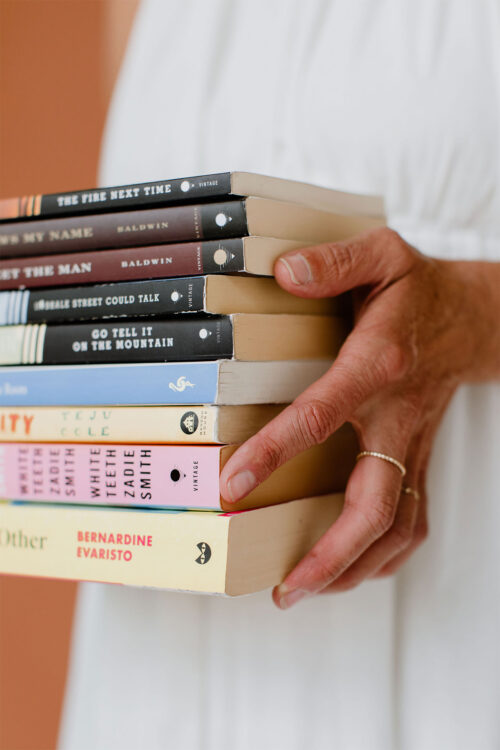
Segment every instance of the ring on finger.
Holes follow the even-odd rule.
[[[381,459],[391,464],[397,468],[401,473],[402,477],[404,477],[406,473],[406,467],[400,461],[389,455],[382,453],[378,451],[374,451],[364,450],[357,454],[356,461],[360,460],[361,458],[368,457],[373,457]]]
[[[404,486],[401,491],[403,493],[407,495],[412,495],[416,501],[420,501],[420,494],[418,490],[410,487],[408,486]]]

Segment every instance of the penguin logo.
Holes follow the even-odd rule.
[[[195,562],[201,565],[208,563],[211,558],[211,549],[209,545],[205,542],[201,542],[196,545],[200,551],[200,555],[196,558]]]
[[[196,413],[192,411],[188,411],[182,415],[180,423],[181,428],[184,433],[189,435],[195,433],[198,428],[199,423],[199,419]]]

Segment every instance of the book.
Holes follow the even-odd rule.
[[[261,237],[246,237],[225,240],[157,245],[135,248],[126,248],[11,259],[0,259],[0,289],[47,287],[87,283],[145,279],[207,274],[244,272],[259,275],[272,276],[274,263],[281,254],[313,243],[308,243]]]
[[[0,365],[29,364],[50,364],[177,361],[231,358],[243,361],[331,358],[336,355],[347,332],[347,323],[340,317],[317,315],[283,315],[236,314],[228,316],[214,316],[208,317],[180,316],[166,320],[127,319],[109,323],[100,322],[58,325],[32,324],[0,327]]]
[[[26,441],[31,442],[135,443],[210,443],[235,444],[244,442],[282,411],[283,405],[260,405],[218,406],[213,405],[120,407],[16,407],[10,408],[0,407],[0,442]]]
[[[264,589],[281,582],[291,570],[339,516],[342,506],[342,495],[327,495],[239,513],[218,513],[190,511],[132,510],[0,503],[0,573],[82,581],[91,581],[236,596]]]
[[[340,309],[335,298],[307,299],[295,296],[282,289],[273,278],[236,276],[199,276],[143,281],[133,281],[114,284],[57,288],[31,291],[19,290],[0,292],[0,325],[11,325],[46,322],[53,323],[68,321],[145,316],[163,316],[181,313],[198,313],[221,314],[244,313],[281,314],[328,314]]]
[[[275,471],[246,497],[234,504],[227,503],[220,495],[218,475],[238,446],[109,444],[53,443],[0,443],[0,498],[42,502],[145,507],[173,507],[234,511],[284,502],[306,496],[342,490],[354,465],[358,444],[349,425],[345,425],[323,443],[312,447],[296,456]]]
[[[282,403],[289,403],[329,369],[331,359],[273,362],[240,362],[233,360],[178,363],[151,363],[92,365],[0,367],[0,406],[118,405],[195,404],[221,404],[228,405]]]
[[[86,250],[144,246],[153,244],[207,239],[214,240],[252,235],[310,242],[341,240],[362,231],[382,226],[385,222],[379,218],[360,215],[343,215],[296,204],[251,197],[247,199],[213,203],[180,205],[157,209],[85,215],[79,217],[61,218],[0,224],[0,251],[2,257],[32,256]]]
[[[341,213],[356,213],[382,217],[384,211],[382,199],[372,196],[352,194],[295,181],[245,172],[235,171],[110,187],[103,187],[62,193],[42,194],[0,200],[0,220],[11,220],[21,218],[39,216],[49,217],[153,207],[202,200],[221,200],[233,197],[254,196],[310,205],[325,210]]]

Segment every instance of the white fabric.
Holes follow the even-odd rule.
[[[285,614],[273,608],[268,593],[232,600],[92,585],[81,587],[70,679],[60,742],[61,750],[137,749],[208,750],[492,750],[500,747],[500,550],[500,476],[497,455],[500,442],[500,385],[462,386],[449,409],[437,439],[430,472],[431,537],[395,579],[367,583],[349,594],[304,602]],[[101,183],[114,184],[233,169],[249,170],[385,195],[390,224],[423,251],[440,257],[500,259],[500,4],[495,0],[146,0],[139,14],[112,107],[105,142]]]

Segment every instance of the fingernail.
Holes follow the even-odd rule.
[[[278,597],[279,607],[282,609],[288,609],[306,597],[310,595],[309,591],[302,589],[296,589],[291,591],[284,585],[278,587]]]
[[[292,282],[296,285],[300,285],[310,283],[313,279],[311,268],[305,257],[299,253],[286,258],[280,258],[279,261],[284,264],[288,272]]]
[[[236,474],[228,480],[227,485],[231,502],[235,502],[245,496],[256,487],[257,483],[255,476],[249,469]]]

